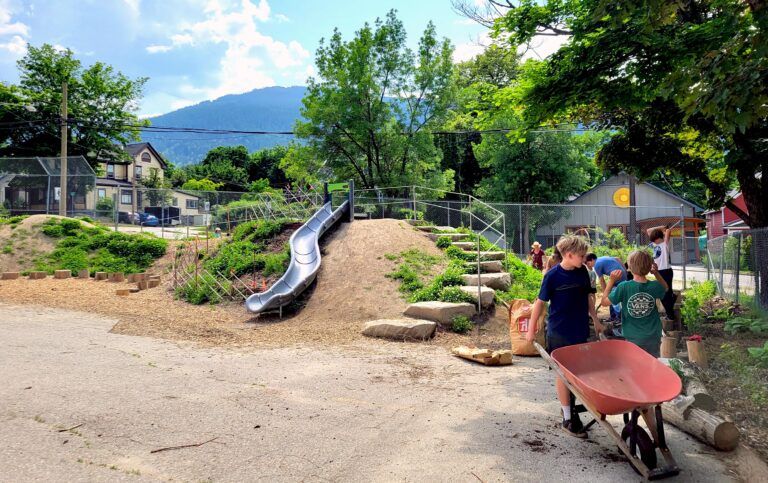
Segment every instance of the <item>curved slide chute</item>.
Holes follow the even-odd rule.
[[[289,244],[291,251],[291,260],[287,270],[280,279],[266,291],[249,296],[245,303],[247,310],[254,313],[259,313],[271,310],[279,309],[291,302],[314,281],[321,264],[321,257],[318,242],[321,236],[347,213],[350,205],[349,200],[345,200],[335,211],[329,201],[290,237]]]

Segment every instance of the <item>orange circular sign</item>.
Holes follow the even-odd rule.
[[[623,187],[616,190],[613,195],[613,201],[615,205],[619,207],[626,208],[630,206],[630,195],[628,187]]]

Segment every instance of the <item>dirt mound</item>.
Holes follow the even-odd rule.
[[[53,250],[57,240],[48,237],[41,232],[40,227],[49,219],[62,217],[55,215],[32,215],[15,225],[0,225],[0,272],[7,271],[23,271],[32,269],[34,259]],[[91,227],[90,223],[80,221],[85,225]]]

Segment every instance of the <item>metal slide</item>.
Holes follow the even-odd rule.
[[[320,267],[321,257],[318,242],[319,238],[349,210],[349,200],[345,200],[335,211],[329,201],[290,237],[289,243],[291,251],[291,259],[288,269],[281,278],[266,291],[249,296],[245,303],[247,310],[254,313],[259,313],[270,310],[279,309],[291,302],[313,282]]]

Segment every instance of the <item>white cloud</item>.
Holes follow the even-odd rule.
[[[170,104],[171,110],[176,110],[193,105],[197,103],[197,101],[189,99],[180,99],[175,101],[174,101]],[[151,116],[145,116],[148,117],[153,117]]]
[[[15,34],[9,41],[5,42],[0,42],[0,50],[5,50],[18,57],[22,57],[26,53],[27,47],[27,41],[21,37]]]
[[[283,23],[290,22],[290,18],[283,14],[278,13],[273,16],[273,18],[278,22]]]
[[[146,47],[146,51],[151,54],[157,53],[161,53],[169,51],[173,48],[172,47],[168,45],[151,45]]]
[[[18,5],[8,0],[0,0],[0,50],[6,51],[10,53],[12,57],[22,57],[26,52],[28,39],[30,34],[29,26],[21,22],[13,20],[13,16],[18,10]]]
[[[215,98],[223,95],[242,93],[257,88],[274,85],[276,81],[267,73],[276,70],[298,69],[302,73],[311,54],[298,42],[293,40],[286,43],[259,32],[258,22],[266,22],[270,20],[284,21],[288,18],[280,14],[272,16],[268,0],[240,0],[238,4],[231,5],[221,0],[209,0],[204,8],[206,19],[193,23],[184,23],[169,37],[170,45],[154,45],[147,47],[147,51],[153,53],[188,47],[194,48],[212,44],[227,46],[219,63],[218,85],[206,88],[195,87],[188,84],[180,87],[181,91],[196,98]]]
[[[480,54],[493,42],[488,32],[483,32],[474,39],[469,42],[456,45],[453,55],[453,63],[463,62],[471,59]]]

